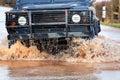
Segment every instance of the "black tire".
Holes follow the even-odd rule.
[[[101,28],[99,24],[98,28],[98,32],[101,32]]]
[[[10,47],[16,42],[14,40],[10,40],[8,43],[8,48],[12,48]]]
[[[98,27],[94,27],[95,35],[98,36]]]
[[[28,40],[20,40],[20,41],[22,44],[23,45],[27,47],[30,47],[30,41]]]

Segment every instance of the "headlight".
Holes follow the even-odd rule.
[[[76,14],[75,13],[72,17],[72,21],[75,23],[79,23],[81,19],[80,15]]]
[[[19,25],[25,25],[27,23],[27,19],[23,16],[22,16],[18,18],[18,21]]]

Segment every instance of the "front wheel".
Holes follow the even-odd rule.
[[[8,48],[12,48],[10,47],[17,41],[13,40],[10,40],[8,43]]]

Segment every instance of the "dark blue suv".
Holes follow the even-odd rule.
[[[35,46],[39,44],[40,47],[43,44],[56,44],[63,43],[63,44],[65,43],[60,41],[65,40],[67,40],[73,38],[80,37],[84,38],[85,37],[92,38],[100,32],[100,24],[99,20],[96,16],[95,8],[93,6],[93,2],[94,4],[95,0],[17,0],[16,2],[16,6],[11,11],[7,12],[6,13],[6,27],[9,34],[8,37],[9,43],[9,47],[16,41],[18,40],[28,46],[29,45],[34,42]],[[9,1],[11,0],[6,0]]]

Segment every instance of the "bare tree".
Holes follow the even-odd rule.
[[[111,11],[112,13],[111,8],[111,1],[106,1],[108,2],[104,1],[101,1],[103,2],[99,2],[95,3],[95,5],[97,16],[101,21],[102,19],[102,7],[105,6],[106,6],[106,15],[105,22],[110,22],[111,20]]]
[[[9,3],[10,6],[14,6],[16,2],[16,0],[0,0],[0,5],[5,6],[7,2],[8,3]]]

